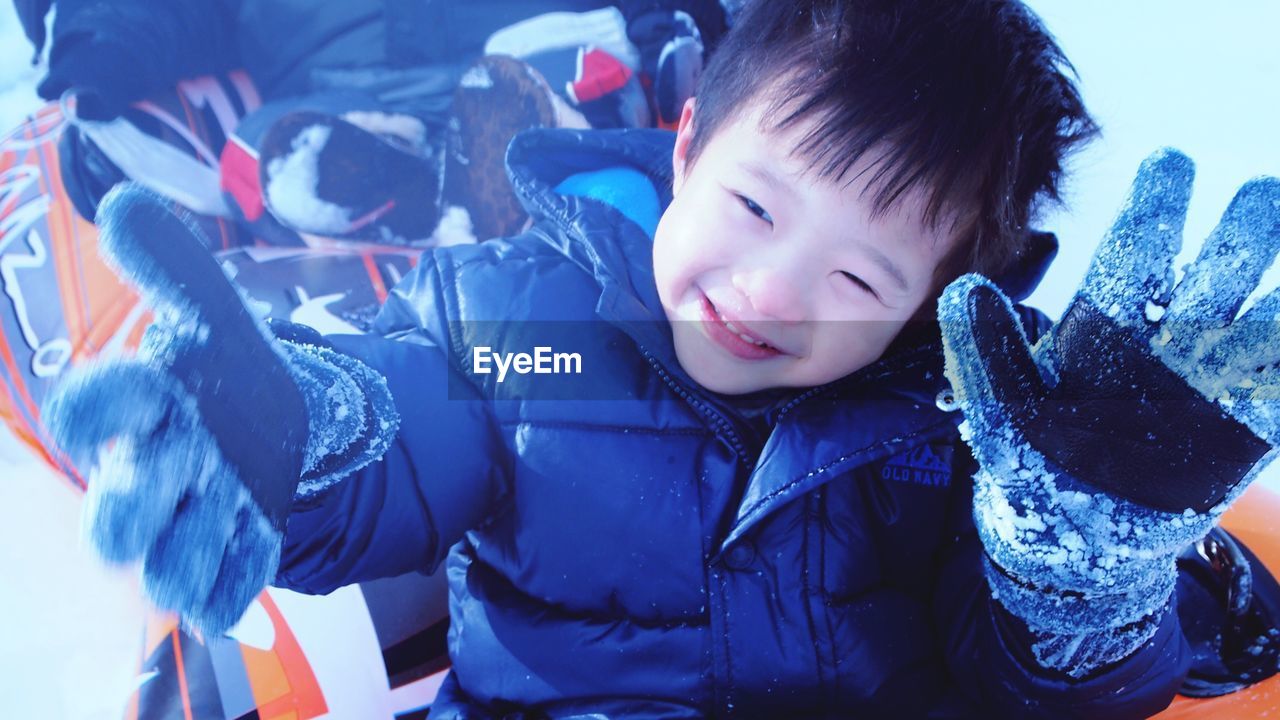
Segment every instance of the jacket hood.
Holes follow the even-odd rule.
[[[666,131],[641,129],[581,131],[537,128],[517,135],[508,148],[507,164],[514,191],[535,222],[534,233],[566,257],[593,275],[602,290],[596,309],[600,317],[623,328],[668,367],[676,368],[674,354],[651,267],[653,238],[615,208],[592,198],[561,195],[554,188],[571,175],[621,166],[633,167],[647,176],[657,192],[661,209],[671,202],[671,156],[674,146],[674,134]]]
[[[672,177],[671,158],[674,147],[674,134],[666,131],[637,129],[585,131],[573,130],[535,129],[516,136],[509,147],[507,157],[508,170],[516,195],[534,220],[549,219],[566,231],[546,238],[568,257],[592,272],[604,285],[616,282],[631,286],[642,297],[652,283],[652,238],[614,208],[594,199],[559,194],[555,189],[562,181],[577,174],[622,166],[635,168],[648,177],[658,195],[660,208],[665,209],[672,199]],[[583,223],[584,214],[615,213],[609,222]]]

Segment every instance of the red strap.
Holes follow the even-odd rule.
[[[232,136],[222,149],[220,160],[220,188],[231,196],[246,219],[251,222],[255,222],[263,215],[264,209],[263,193],[260,181],[258,156],[252,149],[244,145],[238,137]]]

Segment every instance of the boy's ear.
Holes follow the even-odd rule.
[[[694,123],[695,97],[690,97],[685,102],[678,122],[676,140],[673,152],[673,194],[678,193],[683,183],[687,166],[687,153],[694,134]]]

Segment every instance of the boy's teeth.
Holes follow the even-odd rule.
[[[745,341],[761,347],[768,347],[767,343],[758,340],[744,333],[734,326],[732,322],[728,321],[722,314],[718,313],[719,318],[729,330]]]

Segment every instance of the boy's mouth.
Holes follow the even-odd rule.
[[[745,328],[727,319],[718,311],[705,294],[700,294],[702,322],[706,333],[711,340],[738,358],[749,360],[758,360],[776,357],[784,353]]]

